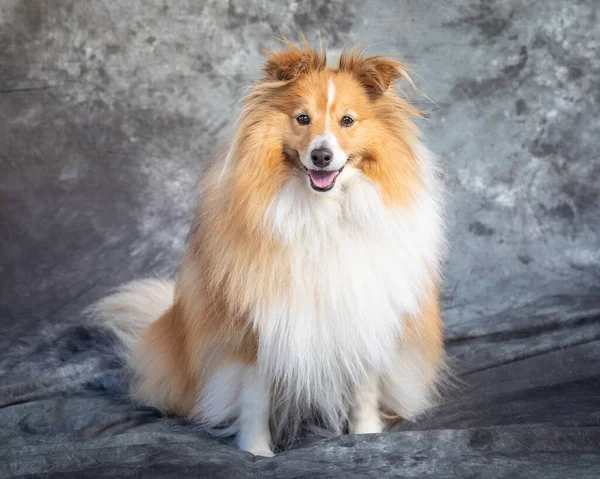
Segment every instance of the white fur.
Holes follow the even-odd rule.
[[[332,78],[330,78],[328,86],[328,95],[326,111],[326,130],[330,129],[329,128],[330,119],[331,111],[331,105],[332,105],[335,98],[335,93],[336,91],[334,82]]]
[[[381,419],[379,410],[380,404],[380,396],[379,377],[375,374],[370,374],[364,379],[355,392],[354,399],[353,410],[350,423],[350,431],[354,434],[363,434],[378,433],[383,430],[383,424]]]
[[[257,303],[252,318],[259,331],[259,365],[265,376],[271,378],[276,394],[274,398],[274,421],[281,426],[275,433],[278,438],[290,421],[299,421],[317,410],[328,429],[341,433],[354,399],[353,394],[371,373],[385,380],[384,402],[398,406],[395,410],[405,417],[413,417],[431,404],[432,382],[420,374],[423,366],[420,354],[398,352],[398,339],[402,337],[405,316],[419,313],[419,304],[430,280],[435,279],[443,249],[439,191],[430,155],[424,147],[417,145],[423,178],[427,186],[410,208],[392,211],[384,206],[379,187],[353,168],[345,168],[339,187],[326,194],[310,194],[310,188],[299,178],[291,178],[270,206],[266,220],[266,228],[293,251],[289,289],[274,302]]]
[[[237,420],[239,431],[236,439],[239,448],[250,452],[256,455],[269,457],[273,456],[271,445],[271,435],[269,426],[270,406],[270,390],[268,380],[262,376],[258,366],[253,366],[248,368],[242,384],[242,389],[240,397],[240,412]]]
[[[197,401],[196,406],[190,414],[191,419],[207,428],[216,435],[227,436],[235,433],[239,430],[238,418],[240,414],[240,399],[244,379],[247,375],[247,367],[239,363],[235,363],[222,366],[212,374]]]

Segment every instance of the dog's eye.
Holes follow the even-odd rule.
[[[347,115],[346,115],[342,117],[341,121],[341,125],[347,127],[352,125],[355,121],[351,116]]]
[[[304,114],[299,114],[296,119],[298,123],[302,125],[306,125],[310,124],[310,119],[308,115]]]

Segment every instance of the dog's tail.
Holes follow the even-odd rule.
[[[115,334],[124,348],[124,355],[129,359],[142,334],[150,324],[159,318],[169,308],[174,304],[174,282],[155,279],[145,279],[128,283],[122,286],[113,294],[99,301],[88,308],[87,312],[96,318],[105,327]]]
[[[197,379],[190,371],[181,330],[176,324],[179,318],[174,309],[174,283],[155,279],[146,279],[126,284],[113,294],[99,301],[89,309],[97,321],[116,335],[123,347],[130,392],[133,400],[139,403],[182,415],[187,415],[194,405]]]

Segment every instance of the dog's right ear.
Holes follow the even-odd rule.
[[[318,71],[326,68],[326,57],[323,51],[319,52],[311,49],[305,41],[302,49],[286,40],[282,40],[284,44],[288,47],[288,50],[277,53],[266,51],[269,57],[264,67],[265,79],[269,81],[290,81],[302,74],[308,73],[310,71]]]

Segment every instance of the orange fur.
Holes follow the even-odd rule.
[[[406,335],[400,343],[418,343],[425,354],[428,366],[425,372],[431,379],[436,373],[440,365],[443,361],[443,347],[444,339],[443,326],[440,312],[439,297],[439,287],[435,284],[431,284],[427,290],[421,303],[421,313],[407,322],[407,328]]]
[[[444,366],[445,357],[444,350],[444,335],[439,300],[439,288],[436,282],[432,282],[428,288],[421,302],[420,314],[410,317],[406,324],[406,331],[398,340],[399,348],[415,346],[423,353],[422,373],[431,384],[435,385],[436,377]],[[387,424],[394,424],[404,418],[389,405],[382,404],[382,411]],[[434,389],[433,393],[438,394]]]

